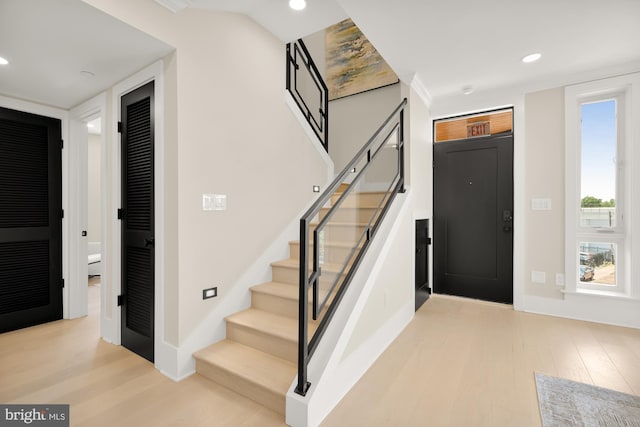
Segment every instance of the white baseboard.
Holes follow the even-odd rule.
[[[546,298],[528,295],[523,295],[523,311],[532,313],[600,323],[633,328],[640,328],[640,300],[628,298],[608,298],[594,295],[574,293],[576,294],[565,294],[564,299]]]

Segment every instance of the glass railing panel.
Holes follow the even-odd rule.
[[[375,146],[370,156],[367,156],[367,167],[356,173],[355,181],[345,193],[338,193],[333,196],[331,205],[321,209],[320,216],[321,220],[318,227],[318,250],[321,269],[318,293],[318,311],[322,311],[331,300],[349,272],[360,252],[370,238],[373,228],[393,190],[397,179],[399,170],[397,140],[392,137]],[[337,235],[336,230],[338,223],[343,234]]]
[[[309,385],[307,378],[307,365],[324,333],[342,295],[345,291],[381,220],[386,213],[395,194],[404,191],[403,147],[402,143],[403,109],[406,104],[406,98],[374,135],[339,174],[334,181],[301,219],[303,229],[301,266],[307,274],[300,283],[302,295],[307,301],[301,301],[299,322],[298,381],[296,392],[304,396]]]
[[[324,104],[324,95],[322,87],[318,80],[317,76],[309,71],[307,67],[307,62],[296,44],[295,54],[296,63],[300,67],[294,71],[295,75],[294,82],[294,89],[300,100],[303,104],[309,119],[313,120],[313,126],[323,133],[324,125],[323,118],[321,114],[321,109]]]

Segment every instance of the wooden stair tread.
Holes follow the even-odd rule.
[[[376,203],[358,203],[355,207],[353,202],[345,201],[336,209],[347,209],[351,210],[364,209],[378,209],[380,204]],[[329,206],[325,206],[320,209],[322,210],[327,210],[332,209],[333,205]]]
[[[249,289],[253,292],[264,294],[288,300],[297,302],[299,299],[299,292],[298,287],[293,285],[284,283],[276,282],[267,282],[262,284],[254,286]],[[311,295],[309,297],[309,304],[312,304]],[[311,294],[311,288],[308,292]]]
[[[334,220],[327,222],[326,226],[347,227],[367,227],[368,223],[364,222],[360,222],[338,221],[332,221]],[[317,222],[311,222],[310,225],[310,229],[317,227],[319,223]]]
[[[296,319],[257,309],[250,308],[231,315],[225,318],[227,322],[248,328],[292,342],[297,342],[298,334],[298,319]],[[316,326],[309,322],[309,334],[315,333]]]
[[[328,241],[330,242],[325,241],[324,245],[328,247],[342,248],[346,248],[349,249],[354,247],[354,243],[353,242],[341,241]],[[297,240],[293,240],[288,243],[291,245],[299,245],[301,241]],[[313,245],[313,241],[309,241],[309,245]],[[363,245],[361,244],[358,246],[360,247]]]
[[[299,268],[299,260],[292,258],[288,258],[278,261],[272,262],[270,266],[296,269]],[[342,266],[338,264],[324,263],[322,266],[323,271],[337,273],[341,270]]]
[[[214,365],[256,384],[284,396],[287,392],[296,373],[297,368],[294,363],[231,340],[223,340],[195,353],[194,356],[197,360]]]
[[[262,284],[251,287],[251,291],[270,295],[285,299],[298,301],[299,296],[299,292],[298,287],[293,285],[284,283],[276,282],[267,282]]]

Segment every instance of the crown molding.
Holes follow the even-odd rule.
[[[410,86],[428,107],[431,107],[433,99],[432,96],[427,89],[419,77],[417,73],[412,78]]]
[[[153,0],[158,4],[164,7],[174,13],[176,13],[182,10],[191,6],[191,0]]]

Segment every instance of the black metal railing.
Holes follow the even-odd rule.
[[[310,385],[307,380],[307,366],[373,238],[397,193],[404,192],[404,109],[408,100],[404,99],[301,219],[300,224],[299,328],[298,355],[298,383],[295,391],[304,396]],[[315,331],[309,341],[310,324]],[[309,317],[310,304],[313,322]]]
[[[319,71],[302,39],[298,39],[295,43],[288,43],[286,47],[287,66],[286,71],[287,78],[286,87],[322,144],[328,152],[328,89]]]

